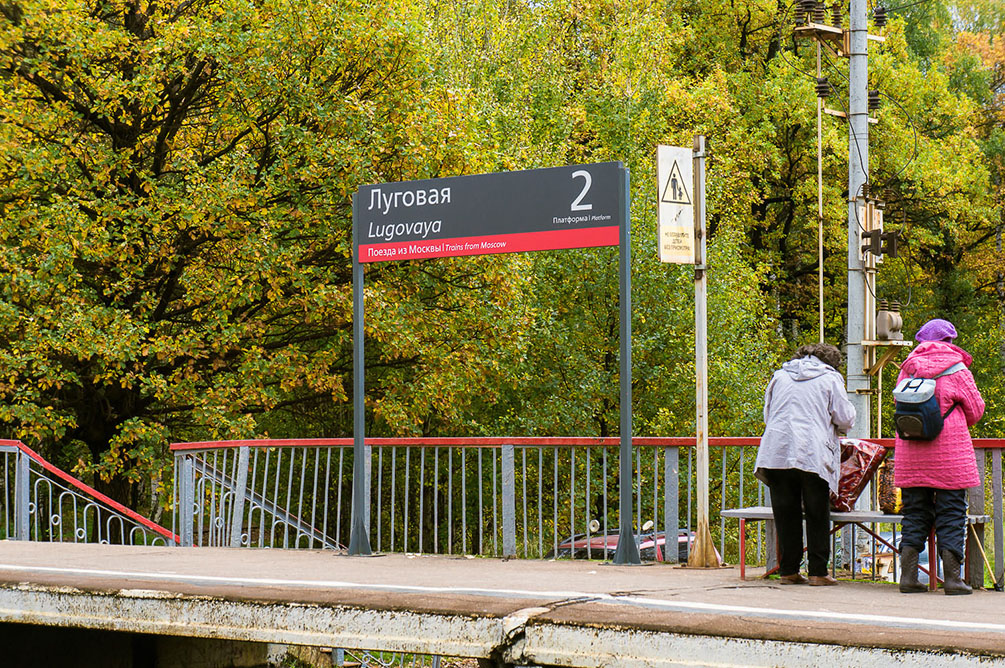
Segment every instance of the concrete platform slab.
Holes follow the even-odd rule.
[[[942,591],[902,596],[892,584],[843,582],[834,587],[785,586],[758,577],[759,569],[748,569],[748,580],[741,581],[735,568],[700,570],[657,564],[623,566],[594,562],[508,560],[395,554],[354,558],[333,552],[208,548],[161,548],[4,542],[0,542],[0,621],[309,645],[354,647],[481,657],[526,665],[609,665],[614,656],[620,665],[675,665],[692,654],[697,662],[742,657],[747,665],[826,665],[825,648],[838,666],[863,660],[854,652],[881,652],[888,662],[927,665],[1005,664],[1005,594],[981,590],[970,596],[945,596]]]

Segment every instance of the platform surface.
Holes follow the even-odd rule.
[[[747,568],[748,579],[740,581],[737,568],[691,569],[663,564],[620,566],[602,562],[517,560],[395,554],[352,557],[327,551],[250,549],[137,547],[0,542],[0,622],[86,626],[90,617],[78,611],[91,598],[104,602],[93,626],[156,633],[157,615],[170,615],[171,606],[253,605],[262,610],[314,610],[321,614],[380,614],[389,619],[402,614],[468,623],[515,619],[529,635],[529,629],[592,629],[594,633],[636,631],[699,637],[762,640],[872,648],[974,653],[989,658],[1005,658],[1005,594],[981,590],[970,596],[946,596],[940,591],[904,596],[891,584],[843,581],[832,587],[787,586],[758,577],[764,569]],[[238,638],[268,639],[268,621],[251,615],[246,623],[263,627]],[[193,618],[192,634],[223,634],[240,622],[231,617],[227,627],[200,630]],[[128,619],[108,621],[110,614],[148,616],[132,628]],[[149,608],[115,606],[123,600],[144,602]],[[165,634],[187,628],[164,619]],[[304,645],[317,640],[304,631]]]

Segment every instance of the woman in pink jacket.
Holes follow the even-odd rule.
[[[926,586],[918,581],[918,557],[934,524],[944,575],[945,594],[970,594],[973,590],[962,580],[960,571],[964,556],[967,504],[966,489],[981,484],[969,429],[983,416],[985,405],[969,368],[973,357],[952,342],[958,335],[952,323],[934,318],[921,327],[915,337],[919,343],[902,365],[897,382],[912,377],[932,378],[960,363],[968,367],[937,378],[935,392],[944,420],[944,427],[935,439],[928,441],[906,439],[896,436],[894,484],[902,490],[903,510],[903,532],[901,544],[902,576],[899,589],[904,593],[926,592]]]

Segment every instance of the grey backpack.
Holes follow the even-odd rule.
[[[966,369],[965,363],[956,363],[932,378],[910,376],[902,380],[893,391],[895,402],[894,421],[898,435],[903,439],[930,441],[935,439],[943,429],[944,421],[957,406],[955,402],[945,414],[941,413],[936,392],[936,379]]]

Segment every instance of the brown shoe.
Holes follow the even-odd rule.
[[[837,585],[838,581],[828,574],[823,576],[809,576],[809,586],[830,586]]]
[[[784,585],[796,585],[805,584],[809,581],[799,573],[781,576],[779,578],[779,584]]]

